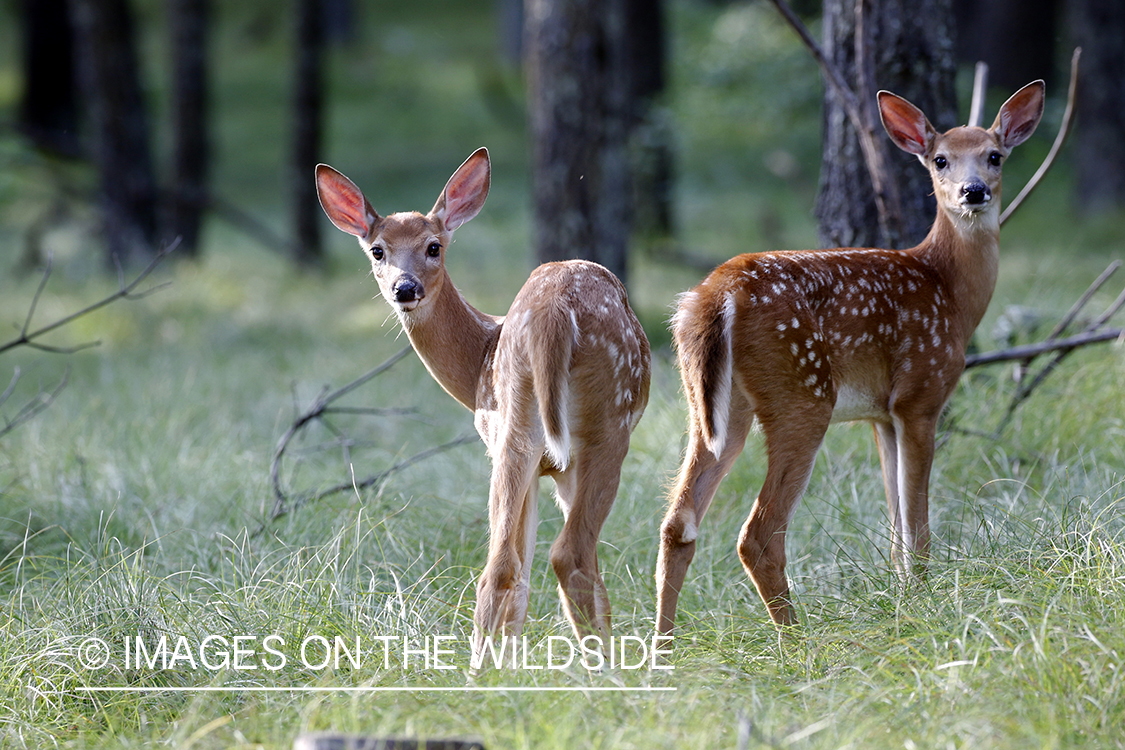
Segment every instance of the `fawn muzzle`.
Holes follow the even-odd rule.
[[[393,301],[409,310],[425,297],[424,289],[420,281],[411,275],[405,274],[396,279],[392,287]]]
[[[991,199],[991,191],[986,184],[979,182],[972,182],[962,186],[961,191],[963,203],[970,206],[982,206],[988,203]]]

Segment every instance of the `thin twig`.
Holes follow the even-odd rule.
[[[6,343],[0,345],[0,354],[19,346],[32,346],[44,351],[66,353],[96,345],[96,343],[88,343],[67,349],[51,347],[31,343],[36,339],[67,325],[120,299],[135,300],[141,299],[168,285],[160,284],[141,292],[134,291],[179,244],[179,238],[157,252],[147,266],[130,282],[126,284],[122,278],[119,282],[119,287],[116,292],[78,311],[39,328],[33,331],[29,331],[36,308],[51,272],[51,265],[49,261],[18,337]]]
[[[968,126],[981,127],[983,119],[983,110],[985,103],[989,68],[986,62],[978,61],[975,66],[974,77],[974,82]]]
[[[896,182],[888,177],[881,145],[875,136],[875,122],[867,117],[856,93],[850,88],[834,65],[828,59],[807,28],[785,0],[771,0],[783,17],[794,30],[813,56],[827,84],[838,98],[856,133],[872,183],[873,194],[881,228],[887,239],[900,237],[899,224],[901,214],[899,210],[900,202]],[[865,92],[860,94],[873,96],[874,92]]]
[[[471,442],[475,442],[479,437],[475,431],[469,431],[448,442],[422,450],[382,471],[358,482],[353,480],[313,492],[293,502],[291,507],[272,516],[271,520],[290,511],[295,510],[309,502],[314,502],[328,496],[351,490],[360,490],[382,484],[392,475],[424,460]]]
[[[1091,298],[1122,265],[1122,261],[1114,260],[1109,265],[1074,304],[1068,312],[1048,335],[1046,340],[1050,341],[1060,336],[1074,320]]]
[[[68,367],[62,378],[52,391],[48,392],[41,391],[38,395],[22,407],[11,420],[5,420],[5,424],[0,429],[0,439],[49,407],[68,384],[69,374]],[[5,392],[5,398],[9,395]]]
[[[1081,53],[1081,47],[1076,47],[1073,53],[1071,63],[1071,70],[1067,102],[1058,133],[1050,150],[1044,161],[1028,183],[1000,215],[1000,226],[1006,222],[1021,204],[1035,189],[1053,164],[1069,133],[1074,112],[1077,93],[1079,64]]]
[[[280,473],[280,463],[290,442],[309,422],[321,418],[326,412],[330,404],[381,374],[402,359],[412,350],[410,346],[406,346],[376,367],[342,387],[330,393],[323,391],[314,401],[307,410],[299,414],[291,425],[279,440],[271,463],[270,476],[274,492],[275,503],[271,518],[275,518],[285,513],[286,496],[281,486]]]

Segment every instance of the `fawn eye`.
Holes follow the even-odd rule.
[[[1001,164],[1002,158],[999,152],[994,151],[989,154],[988,158],[988,162],[991,166],[995,167],[999,167]]]
[[[371,247],[369,252],[370,252],[372,258],[377,261],[381,261],[384,256],[384,249],[381,247],[376,245]]]
[[[934,158],[933,162],[936,168],[940,170],[944,169],[948,166],[948,162],[946,157],[942,155],[939,155]]]
[[[428,257],[435,258],[440,256],[441,247],[440,243],[435,241],[431,242],[427,248],[427,253]]]

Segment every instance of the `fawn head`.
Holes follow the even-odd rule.
[[[316,181],[320,202],[326,214],[337,228],[356,237],[371,263],[374,275],[383,296],[404,323],[420,319],[445,282],[444,255],[453,231],[476,216],[485,202],[490,184],[490,163],[487,149],[482,147],[472,154],[452,175],[428,214],[423,215],[415,211],[396,213],[381,218],[357,186],[345,176],[328,165],[317,165]]]
[[[892,141],[901,149],[918,156],[931,174],[939,207],[953,218],[971,220],[978,215],[988,212],[997,217],[1000,202],[1001,168],[1011,149],[1027,140],[1034,131],[1043,113],[1045,84],[1041,79],[1027,85],[1011,96],[1001,108],[991,128],[961,126],[939,134],[919,109],[901,97],[885,91],[878,92],[878,102],[882,121]]]

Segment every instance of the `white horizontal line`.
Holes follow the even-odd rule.
[[[364,687],[272,686],[217,687],[211,686],[190,687],[180,686],[118,686],[96,687],[82,686],[75,688],[78,692],[139,693],[173,692],[182,693],[201,692],[302,692],[325,693],[339,692],[348,693],[409,692],[443,692],[458,693],[481,692],[676,692],[678,687],[591,687],[475,686],[453,687],[419,686]]]

